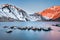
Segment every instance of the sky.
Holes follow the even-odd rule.
[[[32,14],[36,12],[40,12],[52,6],[60,5],[60,0],[0,0],[0,5],[3,4],[9,4],[17,6],[18,8],[22,8],[24,10],[29,14]]]

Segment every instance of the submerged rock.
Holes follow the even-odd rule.
[[[3,26],[3,28],[8,28],[8,26]]]
[[[60,32],[60,30],[57,31]]]
[[[50,27],[46,29],[43,29],[43,31],[51,31],[52,29]]]
[[[60,27],[60,24],[55,24],[57,25],[53,25],[56,26]]]

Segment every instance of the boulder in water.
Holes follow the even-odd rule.
[[[11,31],[10,29],[5,32],[7,33],[12,33],[12,29]]]

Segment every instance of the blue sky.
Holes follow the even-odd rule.
[[[60,5],[60,0],[0,0],[0,4],[8,4],[6,3],[14,5],[25,10],[26,12],[30,14],[33,13],[41,11],[43,11],[43,10],[52,6]]]

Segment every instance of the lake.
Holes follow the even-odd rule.
[[[60,22],[0,22],[0,40],[60,40],[60,27],[53,26],[51,25],[60,24]],[[14,31],[11,33],[6,33],[6,30],[9,30],[9,28],[3,28],[3,26],[8,26],[9,27],[13,26],[20,27],[27,27],[25,26],[29,27],[33,26],[34,27],[41,28],[39,27],[43,28],[47,28],[50,27],[54,30],[46,32],[42,30],[43,31],[37,31],[29,30],[31,31],[26,30],[22,30],[14,29],[16,30],[12,29]]]

